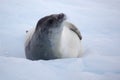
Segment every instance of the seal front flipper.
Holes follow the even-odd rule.
[[[69,22],[65,22],[65,25],[72,31],[77,34],[80,40],[82,40],[82,36],[80,32],[77,27],[73,25],[73,24]]]

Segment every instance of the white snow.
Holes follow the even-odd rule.
[[[23,0],[0,0],[0,80],[120,80],[120,0],[58,0]],[[47,15],[57,13],[61,13],[61,12],[65,13],[67,16],[69,21],[75,24],[80,30],[83,37],[82,44],[83,44],[84,52],[84,56],[80,58],[59,59],[46,61],[45,60],[33,61],[28,60],[25,58],[24,45],[25,36],[26,32],[25,31],[31,29],[29,28],[35,27],[38,20],[43,17]]]

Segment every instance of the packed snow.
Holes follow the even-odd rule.
[[[120,0],[58,0],[23,0],[0,0],[0,80],[120,80]],[[46,60],[30,61],[25,58],[24,46],[26,31],[36,26],[37,21],[41,18],[47,15],[53,14],[57,14],[58,13],[65,13],[67,16],[67,20],[71,22],[79,28],[83,37],[82,43],[84,52],[84,56],[77,58]]]

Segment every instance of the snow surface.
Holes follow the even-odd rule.
[[[58,0],[60,1],[54,0],[4,0],[0,0],[0,80],[120,80],[120,0]],[[59,59],[46,61],[45,60],[33,61],[32,61],[25,59],[24,47],[25,31],[35,26],[36,26],[37,21],[41,18],[47,15],[57,13],[61,13],[61,12],[65,13],[67,16],[69,21],[75,24],[80,30],[82,34],[83,38],[82,45],[83,43],[84,52],[84,56],[80,58]]]

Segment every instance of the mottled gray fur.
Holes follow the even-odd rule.
[[[65,20],[65,16],[62,12],[61,14],[55,14],[48,16],[45,17],[39,20],[36,26],[35,32],[33,34],[31,39],[25,47],[26,58],[32,60],[37,60],[42,59],[46,60],[59,58],[55,55],[54,49],[53,51],[52,46],[50,39],[50,34],[53,34],[54,31],[52,29],[61,27],[62,22]]]

